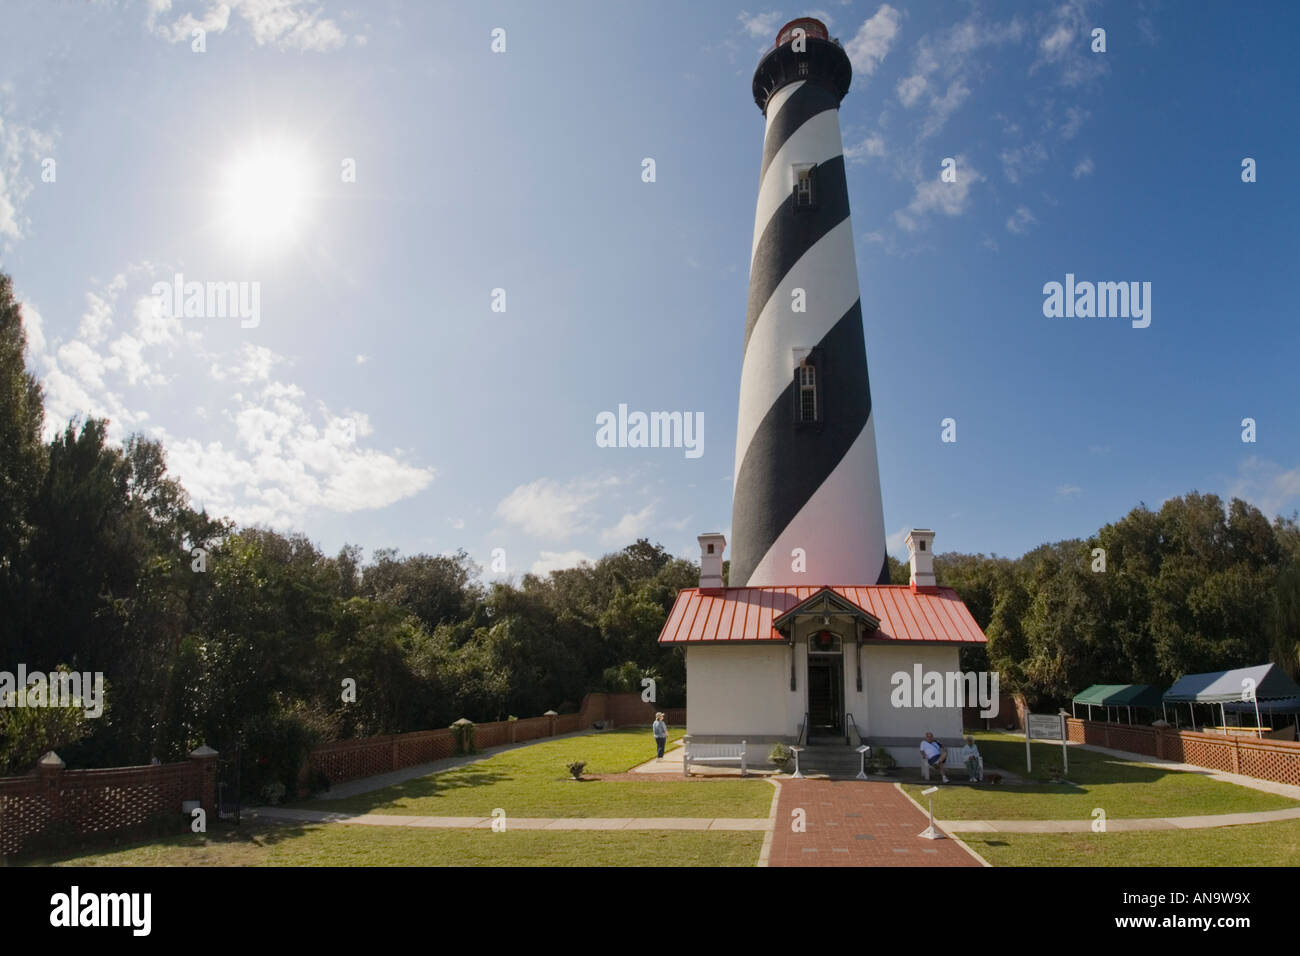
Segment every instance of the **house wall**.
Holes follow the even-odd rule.
[[[807,708],[807,633],[820,627],[812,622],[799,622],[794,650],[796,690],[790,691],[790,647],[783,642],[768,644],[696,644],[687,649],[688,732],[697,740],[736,741],[743,739],[756,744],[794,740]],[[901,670],[911,675],[916,662],[926,671],[951,672],[959,667],[959,648],[955,645],[865,645],[859,650],[850,639],[844,642],[845,710],[852,714],[864,742],[887,747],[901,766],[920,766],[919,742],[928,729],[944,742],[957,742],[962,736],[961,706],[936,708],[895,707],[891,701],[892,675]],[[855,665],[860,652],[863,690],[857,690]]]
[[[804,712],[804,676],[806,669],[806,647],[794,648],[798,690],[792,693],[789,686],[790,658],[791,650],[786,643],[768,644],[699,644],[688,647],[686,656],[688,733],[699,739],[793,740]]]
[[[865,707],[868,727],[864,732],[865,741],[875,747],[886,746],[901,766],[920,766],[919,744],[926,731],[932,731],[940,741],[950,745],[958,743],[962,736],[962,707],[896,707],[891,697],[894,690],[893,674],[903,672],[912,675],[915,664],[920,663],[924,672],[934,671],[945,674],[959,670],[959,646],[904,644],[896,646],[866,645],[862,648]]]

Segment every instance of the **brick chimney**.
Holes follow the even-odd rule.
[[[699,585],[700,590],[719,590],[723,588],[722,568],[723,554],[727,541],[722,533],[705,533],[697,537],[701,550],[701,573]]]
[[[912,529],[906,537],[906,543],[909,552],[910,572],[910,586],[915,591],[931,590],[936,588],[937,584],[933,569],[933,553],[932,549],[934,532],[926,529]]]

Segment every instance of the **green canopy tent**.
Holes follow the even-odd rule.
[[[1077,718],[1077,705],[1083,704],[1088,707],[1088,719],[1092,720],[1092,706],[1105,707],[1108,721],[1110,720],[1110,709],[1115,707],[1117,716],[1120,708],[1124,708],[1128,715],[1129,723],[1132,723],[1132,707],[1143,707],[1154,710],[1162,706],[1162,695],[1160,690],[1150,685],[1140,684],[1095,684],[1076,695],[1072,700],[1072,710]]]
[[[1300,696],[1300,687],[1277,664],[1270,664],[1202,674],[1187,675],[1179,679],[1162,697],[1165,704],[1187,703],[1192,717],[1192,729],[1195,729],[1195,704],[1219,704],[1222,723],[1227,724],[1223,715],[1225,704],[1236,702],[1250,703],[1255,711],[1257,727],[1262,727],[1258,701],[1279,700]],[[1177,721],[1177,706],[1174,713]]]

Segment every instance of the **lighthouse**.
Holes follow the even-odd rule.
[[[920,766],[919,742],[927,732],[954,742],[962,733],[962,708],[955,699],[919,700],[893,693],[898,675],[939,674],[942,681],[960,677],[960,648],[985,643],[986,637],[954,589],[939,585],[933,561],[934,531],[917,528],[909,533],[910,583],[890,585],[870,389],[838,109],[852,79],[849,59],[819,20],[803,17],[785,25],[755,71],[752,93],[766,120],[753,239],[738,417],[729,575],[722,576],[728,536],[714,530],[699,535],[701,572],[698,587],[681,589],[658,638],[659,645],[681,648],[686,656],[687,739],[682,770],[713,759],[760,765],[775,743],[802,746],[803,773],[857,776],[862,763],[860,745],[889,752],[902,765]]]
[[[848,56],[819,20],[801,17],[784,26],[753,74],[753,98],[766,119],[753,238],[740,391],[733,493],[731,586],[889,583],[885,532],[863,324],[838,109],[850,85],[852,69]]]

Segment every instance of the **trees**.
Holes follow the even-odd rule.
[[[41,389],[36,379],[25,367],[26,336],[23,327],[20,307],[14,297],[10,278],[0,272],[0,607],[7,610],[0,617],[0,659],[12,659],[28,621],[24,606],[24,583],[28,574],[28,553],[32,532],[30,512],[33,494],[45,469],[45,450],[41,438],[44,418]]]

